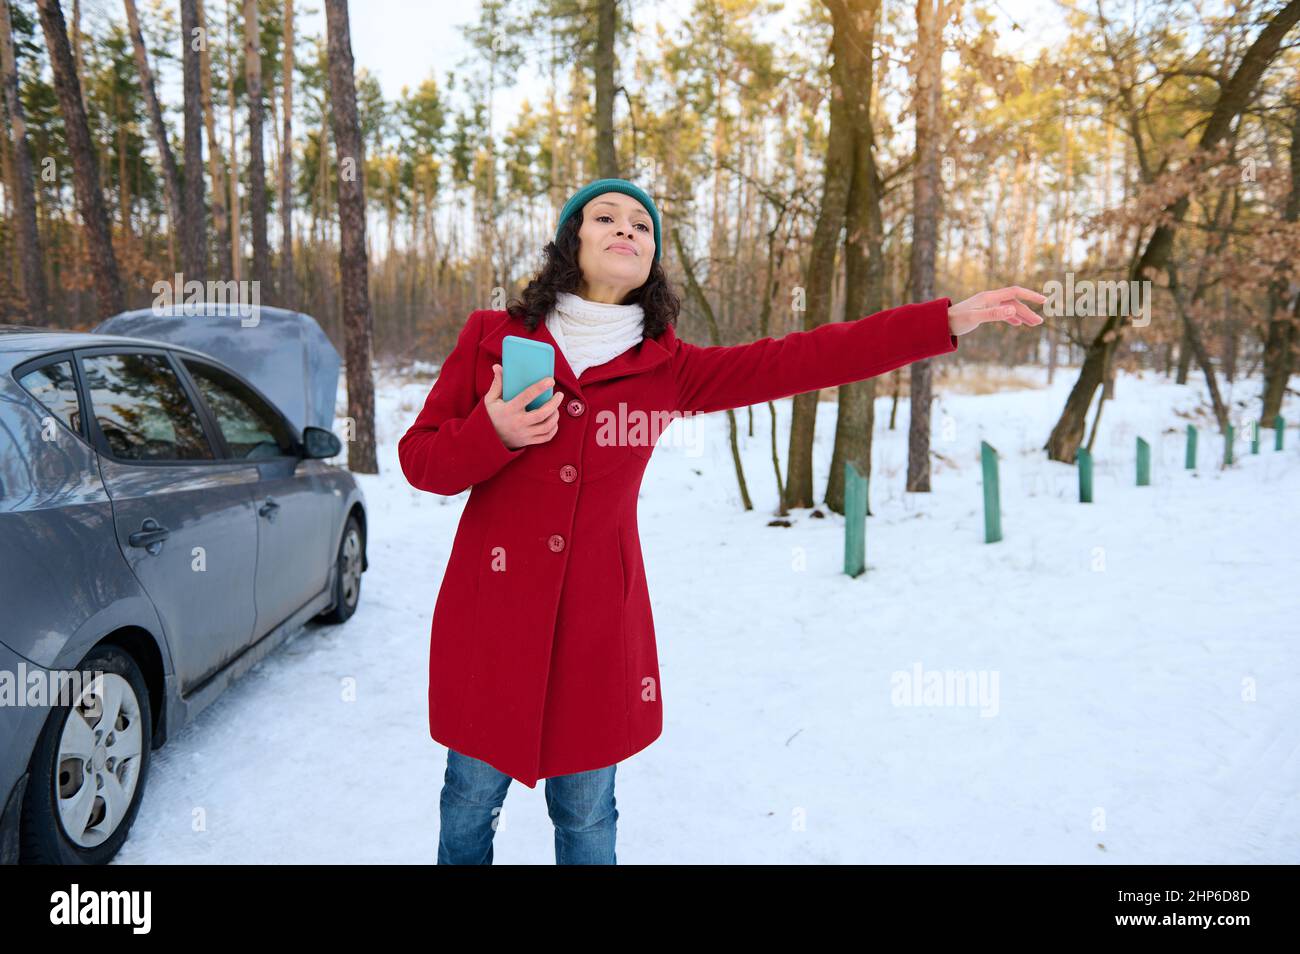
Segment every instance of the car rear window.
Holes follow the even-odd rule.
[[[85,381],[96,421],[114,456],[125,460],[158,461],[214,459],[214,454],[195,410],[169,363],[160,355],[148,353],[94,354],[82,358]]]
[[[80,407],[70,359],[49,364],[25,374],[19,380],[20,385],[74,433],[82,434]]]

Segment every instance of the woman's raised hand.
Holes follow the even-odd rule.
[[[558,430],[559,405],[563,397],[562,392],[556,391],[551,399],[534,410],[524,410],[527,404],[554,384],[554,377],[544,378],[525,389],[509,401],[502,401],[503,388],[501,364],[493,364],[493,382],[484,398],[490,418],[499,437],[508,449],[515,450],[525,446],[549,441]]]
[[[1039,325],[1045,320],[1018,299],[1023,298],[1036,304],[1042,304],[1047,300],[1045,295],[1019,286],[1010,286],[1001,289],[984,291],[950,307],[948,311],[950,332],[957,336],[966,334],[985,322],[1002,321],[1012,325]]]

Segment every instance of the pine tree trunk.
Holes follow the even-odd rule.
[[[595,93],[595,112],[597,173],[600,178],[621,178],[617,157],[613,113],[616,83],[615,78],[615,47],[617,24],[617,0],[597,0],[597,39],[593,57]]]
[[[845,274],[845,319],[851,321],[883,309],[884,261],[882,255],[883,231],[881,204],[882,185],[872,152],[874,132],[872,123],[873,67],[870,51],[874,48],[876,21],[879,15],[879,0],[868,0],[860,6],[849,7],[843,0],[829,0],[836,29],[847,29],[851,42],[845,46],[846,57],[841,74],[853,145],[852,170],[846,209]],[[844,513],[845,463],[851,461],[863,475],[870,476],[876,378],[842,385],[838,391],[838,411],[833,450],[825,497],[827,507],[837,513]]]
[[[1295,349],[1298,343],[1297,330],[1300,313],[1300,294],[1289,307],[1290,292],[1287,281],[1280,278],[1271,282],[1268,300],[1268,326],[1266,335],[1261,419],[1267,427],[1280,412],[1285,389],[1293,369]],[[1293,222],[1300,218],[1300,102],[1293,107],[1291,127],[1290,158],[1291,184],[1283,214],[1284,221]]]
[[[27,319],[30,324],[43,325],[48,321],[46,292],[36,215],[34,167],[26,130],[25,117],[20,99],[9,0],[0,0],[0,81],[3,85],[3,101],[7,116],[12,158],[10,168],[9,188],[13,205],[13,216],[19,263],[19,275]]]
[[[1180,340],[1176,379],[1177,384],[1183,385],[1187,384],[1193,353],[1190,335],[1185,325]]]
[[[229,190],[224,162],[221,155],[214,104],[212,97],[210,39],[212,35],[203,0],[197,0],[197,16],[204,40],[200,52],[200,73],[201,105],[208,144],[209,172],[214,239],[216,250],[217,273],[224,279],[232,273],[230,237],[226,200]]]
[[[143,37],[135,0],[123,0],[136,64],[153,141],[160,157],[164,182],[164,189],[171,232],[177,245],[182,245],[184,240],[184,218],[181,195],[180,171],[171,148],[156,92],[154,79]]]
[[[283,141],[280,171],[280,214],[282,239],[280,269],[280,301],[283,307],[294,308],[296,296],[293,267],[292,196],[293,154],[292,124],[294,52],[294,9],[293,0],[285,0],[284,25],[283,92]]]
[[[230,273],[233,280],[240,281],[243,269],[242,217],[239,193],[239,143],[236,122],[234,47],[235,43],[234,16],[230,1],[227,0],[226,10],[227,44],[227,117],[230,139],[230,161],[228,167],[229,202],[230,216]]]
[[[940,15],[941,0],[917,0],[917,21],[916,134],[917,164],[913,180],[912,299],[919,302],[934,299],[936,243],[940,201],[937,185],[939,172],[939,96],[943,25]],[[910,415],[907,490],[913,492],[930,492],[930,435],[931,361],[927,359],[912,364],[910,370]]]
[[[83,222],[91,268],[98,317],[106,318],[125,310],[125,300],[112,242],[108,216],[99,182],[97,164],[66,26],[58,0],[38,0],[37,4],[54,77],[54,82],[64,120],[66,142],[73,166],[73,180],[78,208]]]
[[[832,36],[830,121],[822,198],[809,254],[802,330],[810,330],[830,321],[839,237],[844,225],[854,157],[852,126],[853,120],[845,94],[844,64],[856,54],[849,47],[855,40],[843,29],[836,29]],[[782,511],[813,506],[812,458],[817,406],[819,394],[815,391],[794,396],[788,448],[788,472]]]
[[[338,191],[340,231],[340,268],[346,353],[348,405],[354,428],[354,439],[349,447],[349,468],[356,473],[378,473],[374,433],[374,399],[371,365],[372,329],[369,301],[364,186],[364,145],[360,132],[357,114],[354,68],[346,0],[325,0],[333,128],[339,162]]]
[[[181,0],[183,99],[184,123],[184,165],[183,204],[181,249],[182,265],[186,280],[205,281],[207,268],[207,224],[204,203],[204,175],[202,155],[203,122],[201,100],[201,51],[197,48],[206,45],[207,38],[198,18],[196,0]]]
[[[265,289],[269,287],[269,256],[267,230],[267,204],[263,133],[264,107],[263,103],[260,31],[257,0],[244,0],[244,42],[246,90],[248,98],[249,134],[249,208],[251,219],[252,259],[251,278]]]

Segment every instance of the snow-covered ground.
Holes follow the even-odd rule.
[[[1300,863],[1300,437],[1300,400],[1289,394],[1287,448],[1276,454],[1266,431],[1258,457],[1239,439],[1235,467],[1221,471],[1222,443],[1204,412],[1203,383],[1177,387],[1154,375],[1121,375],[1095,445],[1095,504],[1078,504],[1075,469],[1045,460],[1041,447],[1075,376],[1063,368],[1049,388],[1043,368],[1016,369],[1037,387],[979,396],[941,393],[934,405],[933,493],[905,494],[907,401],[888,431],[889,399],[879,401],[866,576],[843,575],[843,520],[795,511],[790,528],[768,527],[776,501],[766,406],[754,408],[755,435],[741,440],[754,512],[741,510],[723,413],[707,416],[700,432],[665,434],[644,478],[639,522],[659,640],[665,734],[617,768],[619,863],[1061,862],[1065,863]],[[119,863],[434,862],[445,749],[427,736],[428,621],[464,499],[419,493],[403,480],[395,444],[420,409],[431,379],[381,376],[377,387],[381,474],[361,477],[370,507],[369,565],[359,611],[344,627],[309,626],[155,754],[147,795]],[[553,864],[555,850],[541,782],[535,790],[512,783],[495,841],[494,863]],[[983,544],[980,439],[999,449],[1004,541]],[[836,405],[821,402],[815,476],[820,497],[830,459]],[[1135,437],[1152,443],[1152,487],[1134,487]],[[1239,418],[1257,410],[1258,379],[1238,382],[1230,394]],[[929,679],[970,678],[975,697],[929,696]],[[1198,471],[1182,469],[1187,420],[1202,424]],[[777,402],[783,457],[791,401]]]

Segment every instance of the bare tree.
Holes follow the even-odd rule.
[[[226,45],[227,101],[227,115],[230,139],[230,162],[228,167],[230,240],[231,253],[230,258],[231,278],[236,281],[241,280],[243,247],[238,165],[238,137],[236,128],[235,73],[234,51],[235,43],[235,18],[230,0],[226,0],[226,25],[228,41]]]
[[[1267,427],[1280,411],[1284,392],[1294,364],[1294,352],[1297,345],[1297,327],[1300,316],[1300,294],[1289,305],[1287,301],[1293,297],[1288,282],[1279,276],[1270,283],[1268,299],[1268,326],[1265,349],[1261,422]],[[1300,216],[1300,97],[1292,102],[1292,115],[1289,159],[1290,163],[1291,183],[1282,216],[1284,222],[1295,222]]]
[[[187,280],[205,280],[207,261],[207,230],[204,197],[202,146],[203,121],[201,95],[201,53],[207,42],[206,27],[199,22],[196,0],[181,0],[184,131],[184,227],[182,235],[182,266]]]
[[[294,9],[293,0],[285,0],[284,25],[283,86],[283,152],[280,168],[280,214],[282,238],[281,242],[280,301],[284,307],[293,308],[296,295],[293,266],[292,195],[293,149],[292,129],[294,50]]]
[[[155,147],[158,151],[162,168],[170,230],[174,244],[183,244],[184,218],[182,208],[180,172],[171,148],[156,92],[154,79],[142,33],[135,0],[123,0],[145,106]]]
[[[33,160],[27,138],[25,118],[18,92],[18,78],[9,0],[0,0],[0,81],[3,85],[3,100],[8,119],[8,131],[12,162],[8,187],[13,193],[15,232],[18,248],[19,272],[28,320],[34,324],[44,324],[47,320],[46,292],[37,227]]]
[[[1233,121],[1248,107],[1260,77],[1279,53],[1283,39],[1300,19],[1300,0],[1291,0],[1283,7],[1278,9],[1243,55],[1231,77],[1222,85],[1213,110],[1202,128],[1198,146],[1199,157],[1209,153],[1230,133]],[[1084,435],[1087,412],[1128,322],[1128,316],[1116,314],[1109,317],[1088,347],[1082,367],[1059,418],[1044,446],[1050,459],[1069,463],[1073,461]],[[1190,196],[1183,194],[1166,206],[1156,218],[1158,222],[1141,254],[1133,257],[1127,278],[1131,282],[1153,281],[1168,265],[1175,236],[1190,206]]]
[[[845,275],[845,316],[847,321],[883,310],[884,276],[882,201],[883,186],[874,160],[871,106],[874,81],[872,55],[881,0],[850,4],[843,0],[826,0],[836,29],[845,31],[852,41],[841,48],[843,60],[837,55],[836,74],[832,77],[845,95],[853,153],[849,190],[846,202]],[[872,378],[839,387],[835,438],[825,497],[827,506],[839,514],[844,512],[845,463],[852,460],[863,475],[870,476],[876,380]]]
[[[691,258],[682,242],[681,228],[671,230],[671,237],[683,272],[687,298],[693,301],[700,315],[708,326],[710,343],[715,346],[721,343],[717,319],[706,294],[697,277]],[[752,511],[753,507],[743,466],[735,410],[728,408],[726,412],[728,423],[729,444],[743,509]]]
[[[211,70],[211,57],[208,44],[204,43],[200,51],[201,105],[207,137],[212,216],[218,274],[223,276],[231,273],[229,223],[227,219],[226,196],[229,190],[224,163],[221,154],[212,95]],[[199,23],[205,37],[211,37],[211,32],[203,0],[197,0],[197,12]]]
[[[82,52],[81,5],[80,0],[73,0],[72,6],[73,10],[73,17],[71,27],[71,46],[76,75],[79,77],[82,73],[84,64]]]
[[[108,216],[99,184],[97,165],[66,25],[58,0],[36,0],[54,78],[54,83],[64,120],[67,146],[72,161],[74,190],[86,237],[98,314],[104,318],[125,310],[125,300],[112,242]]]
[[[371,368],[372,327],[369,295],[364,186],[364,146],[358,122],[354,68],[346,0],[325,0],[333,130],[337,151],[340,230],[340,269],[349,414],[354,423],[354,438],[349,447],[349,469],[361,473],[377,473],[374,431],[374,395]]]
[[[244,0],[244,33],[245,77],[248,100],[249,132],[249,208],[251,217],[252,257],[252,279],[267,288],[269,281],[269,259],[267,229],[267,205],[263,134],[263,101],[260,30],[257,0]]]
[[[853,159],[852,122],[843,88],[845,63],[856,54],[850,45],[858,41],[849,35],[848,20],[835,18],[835,29],[832,35],[832,82],[829,111],[830,117],[822,197],[808,258],[803,330],[810,330],[830,321],[837,249],[846,214]],[[792,508],[813,506],[812,458],[818,395],[815,391],[794,396],[788,448],[788,475],[780,510],[782,515]]]
[[[597,38],[593,59],[595,90],[595,123],[598,178],[615,178],[620,177],[614,134],[613,111],[616,90],[614,49],[618,22],[617,0],[598,0],[597,19]]]
[[[939,167],[939,92],[941,75],[942,33],[946,15],[943,0],[917,0],[916,79],[915,103],[916,167],[913,179],[913,226],[911,268],[912,300],[927,301],[934,297],[939,203],[938,183]],[[913,362],[910,368],[910,415],[906,490],[913,492],[930,492],[931,360]]]

